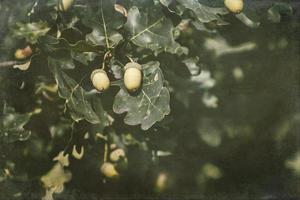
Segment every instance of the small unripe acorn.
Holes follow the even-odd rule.
[[[21,60],[26,58],[27,57],[23,54],[23,50],[21,49],[17,49],[15,52],[15,58]]]
[[[155,190],[160,193],[161,192],[163,192],[166,188],[167,190],[168,182],[168,178],[169,178],[167,173],[163,172],[162,172],[158,174],[155,184]]]
[[[125,69],[124,78],[124,82],[125,86],[128,91],[133,92],[139,89],[141,85],[142,79],[142,73],[141,69],[142,69],[140,64],[133,62],[129,62],[131,63],[127,63],[124,68]]]
[[[125,153],[123,149],[119,148],[115,150],[110,153],[110,160],[114,162],[120,161],[118,160],[122,157],[125,157]]]
[[[28,46],[23,49],[17,49],[15,53],[15,58],[20,60],[25,59],[31,56],[32,54],[32,50],[30,46]]]
[[[226,7],[230,12],[235,13],[240,13],[243,9],[243,0],[224,0],[224,3]]]
[[[75,0],[58,0],[58,8],[56,7],[57,10],[62,11],[67,11],[72,5],[74,1]]]
[[[103,91],[109,88],[110,84],[110,80],[109,79],[106,72],[104,70],[100,69],[98,69],[94,70],[91,74],[91,76],[90,78],[94,87],[99,91]]]
[[[101,173],[107,177],[107,178],[111,178],[116,177],[119,175],[115,168],[115,167],[112,163],[106,162],[102,164],[100,169]]]

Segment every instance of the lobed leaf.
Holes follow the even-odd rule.
[[[81,11],[81,17],[83,24],[92,29],[92,32],[86,36],[86,40],[90,43],[96,45],[107,46],[105,47],[110,48],[118,44],[123,38],[121,34],[116,31],[122,27],[125,21],[125,16],[117,11],[115,10],[115,6],[116,0],[109,1],[105,0],[100,0],[98,1],[90,1],[84,10]]]
[[[283,2],[284,3],[279,2],[281,3],[275,3],[272,7],[268,9],[267,15],[269,20],[275,23],[279,23],[281,20],[281,15],[292,15],[293,11],[292,6],[290,4]]]
[[[50,66],[55,77],[57,84],[59,88],[59,96],[67,101],[65,102],[69,109],[72,119],[78,122],[79,121],[84,119],[93,124],[100,124],[104,127],[109,125],[109,121],[107,115],[102,106],[101,101],[99,97],[91,96],[93,97],[88,97],[85,90],[75,81],[60,69],[56,66]]]
[[[13,35],[18,38],[24,38],[29,42],[32,44],[35,44],[41,36],[45,36],[50,29],[50,28],[46,22],[38,21],[40,22],[24,23],[26,24],[21,23],[17,23],[15,28],[11,31],[13,31]]]
[[[98,45],[89,44],[89,43],[84,40],[80,40],[75,43],[71,43],[65,39],[63,38],[57,38],[50,35],[43,36],[45,37],[40,38],[39,43],[43,49],[45,51],[49,53],[54,52],[60,50],[71,50],[75,52],[81,53],[88,52],[93,52],[97,53],[102,51],[104,49]]]
[[[149,10],[145,12],[140,12],[138,7],[133,6],[128,13],[127,21],[125,27],[130,34],[130,40],[136,45],[141,47],[148,48],[152,50],[157,52],[164,51],[179,55],[183,54],[187,54],[188,52],[187,48],[182,46],[174,40],[173,34],[172,32],[174,28],[172,22],[168,19],[158,10]],[[155,13],[149,13],[153,11]]]
[[[224,7],[211,7],[198,2],[198,0],[175,0],[182,5],[187,9],[192,10],[195,15],[198,21],[203,22],[201,23],[206,23],[217,20],[217,21],[220,20],[220,16],[218,15],[224,15],[228,13],[228,10]]]
[[[169,92],[167,88],[162,85],[164,80],[162,72],[159,66],[159,62],[153,61],[142,65],[143,71],[143,84],[141,90],[136,96],[129,93],[123,85],[121,85],[121,88],[115,98],[113,108],[114,112],[120,114],[126,112],[127,113],[124,119],[124,122],[129,125],[136,125],[141,124],[141,129],[146,130],[153,126],[157,121],[161,121],[164,117],[170,113],[170,108],[169,104],[170,98]]]
[[[0,142],[10,143],[13,142],[18,141],[22,141],[26,140],[30,137],[31,133],[30,131],[24,129],[24,125],[25,125],[29,122],[31,115],[31,113],[20,114],[15,112],[14,108],[5,106],[3,110],[3,114],[0,117]]]

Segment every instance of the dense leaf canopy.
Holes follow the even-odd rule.
[[[299,128],[300,118],[299,103],[299,4],[285,1],[244,1],[242,13],[232,13],[225,6],[223,0],[25,0],[2,0],[0,7],[0,199],[76,199],[80,200],[106,198],[190,198],[216,199],[251,198],[296,198],[300,195],[296,185],[300,176]],[[130,91],[124,82],[125,64],[134,62],[140,64],[141,83],[136,91]],[[93,86],[91,75],[94,70],[106,71],[111,86],[105,91],[99,91]]]

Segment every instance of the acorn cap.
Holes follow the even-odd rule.
[[[92,72],[90,76],[90,79],[93,80],[94,75],[97,73],[102,73],[107,75],[107,73],[102,69],[96,69],[93,71]]]
[[[130,62],[126,64],[124,68],[125,71],[130,68],[135,68],[141,70],[142,70],[142,69],[141,65],[135,62]]]

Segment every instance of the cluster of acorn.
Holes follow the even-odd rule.
[[[130,62],[125,65],[124,70],[125,70],[124,75],[124,84],[126,88],[129,92],[133,92],[137,91],[140,87],[142,82],[142,69],[141,65],[135,62]],[[102,69],[95,69],[91,74],[90,78],[94,87],[99,91],[103,91],[108,89],[110,85],[110,81],[106,72]]]
[[[243,7],[243,0],[224,0],[224,3],[225,5],[228,9],[229,10],[234,13],[240,13],[242,11]],[[57,10],[62,11],[66,11],[71,7],[74,2],[74,0],[58,0],[58,6],[56,8]]]
[[[124,165],[127,165],[127,160],[125,152],[122,148],[117,148],[111,152],[109,157],[110,161],[110,162],[107,161],[102,164],[100,168],[101,173],[106,177],[109,178],[115,178],[119,176],[118,170],[117,170],[116,166],[118,165],[119,168],[127,168]],[[123,162],[123,166],[122,167],[122,162]]]

